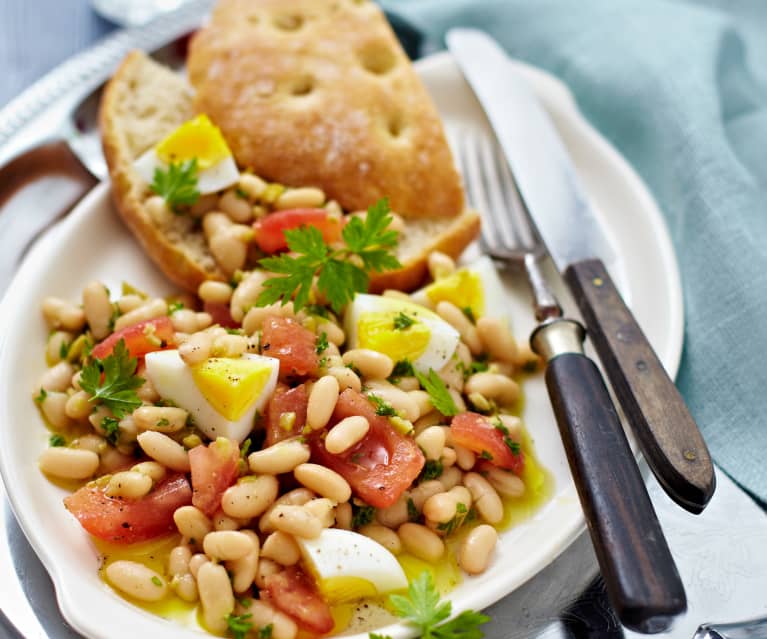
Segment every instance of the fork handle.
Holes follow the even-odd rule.
[[[686,598],[683,586],[634,457],[598,368],[582,351],[583,327],[573,320],[561,319],[540,324],[531,338],[532,347],[547,360],[546,383],[567,456],[611,603],[623,625],[641,632],[660,632],[669,626],[673,617],[686,610]]]
[[[711,457],[701,434],[684,401],[631,312],[625,304],[601,260],[591,259],[572,264],[564,273],[564,277],[574,295],[592,341],[626,417],[653,472],[668,495],[687,510],[697,514],[704,509],[715,489],[715,477]]]

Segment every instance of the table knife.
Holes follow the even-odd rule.
[[[550,255],[576,300],[592,341],[627,420],[652,471],[669,496],[688,511],[698,514],[704,509],[715,489],[715,477],[711,457],[701,434],[685,403],[613,282],[604,264],[613,262],[614,252],[579,183],[575,169],[553,124],[524,79],[513,68],[501,47],[484,32],[471,29],[451,29],[446,38],[448,47],[483,107],[511,168],[520,194]]]

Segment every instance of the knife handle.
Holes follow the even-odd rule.
[[[688,511],[698,514],[705,508],[715,489],[715,475],[709,451],[698,428],[685,403],[631,312],[625,304],[601,260],[592,259],[575,263],[565,271],[564,276],[577,302],[593,343],[628,422],[652,471],[669,496]]]
[[[640,473],[608,391],[594,362],[582,353],[583,328],[576,321],[560,319],[540,325],[531,338],[535,350],[547,359],[546,382],[574,481],[584,510],[592,541],[610,600],[621,622],[627,627],[644,632],[660,632],[669,626],[673,617],[686,610],[686,597],[682,583]]]

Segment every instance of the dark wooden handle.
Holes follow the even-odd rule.
[[[574,295],[593,343],[628,422],[652,471],[669,496],[689,511],[698,514],[705,508],[715,490],[715,474],[709,451],[698,428],[685,403],[638,324],[614,285],[601,260],[595,259],[575,263],[565,271],[564,277]]]
[[[672,618],[686,610],[686,598],[683,586],[635,460],[606,387],[595,364],[583,354],[565,353],[549,360],[546,373],[546,382],[573,476],[585,514],[592,540],[611,603],[624,626],[644,632],[659,632],[668,627]]]

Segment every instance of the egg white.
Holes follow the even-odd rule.
[[[197,177],[198,181],[196,187],[201,195],[218,192],[235,184],[239,181],[240,174],[233,157],[229,156],[210,167],[206,169],[198,171]],[[134,162],[133,167],[142,179],[149,185],[153,182],[156,169],[168,171],[168,165],[159,158],[154,148],[147,151]]]
[[[304,560],[316,577],[321,591],[337,601],[351,600],[359,597],[360,593],[354,591],[355,579],[364,580],[373,586],[379,595],[408,588],[407,577],[394,555],[386,548],[370,538],[352,531],[333,528],[323,529],[319,537],[312,539],[296,538]],[[346,581],[348,587],[333,588],[333,579],[340,585]]]
[[[413,369],[428,375],[429,369],[439,370],[449,361],[456,349],[460,340],[460,335],[457,330],[437,315],[426,308],[410,302],[369,294],[357,294],[346,310],[345,325],[349,348],[359,348],[359,321],[362,314],[376,312],[402,312],[422,323],[431,331],[430,339],[423,353],[411,361]],[[402,339],[407,340],[407,330],[402,330]]]
[[[225,418],[210,404],[196,385],[191,370],[181,358],[177,350],[164,350],[146,354],[146,374],[160,396],[165,399],[188,411],[197,427],[210,438],[225,437],[241,443],[253,429],[256,412],[262,410],[272,395],[276,386],[279,372],[279,360],[254,354],[245,354],[241,357],[268,363],[271,368],[271,374],[261,393],[253,401],[239,419],[232,421]]]

